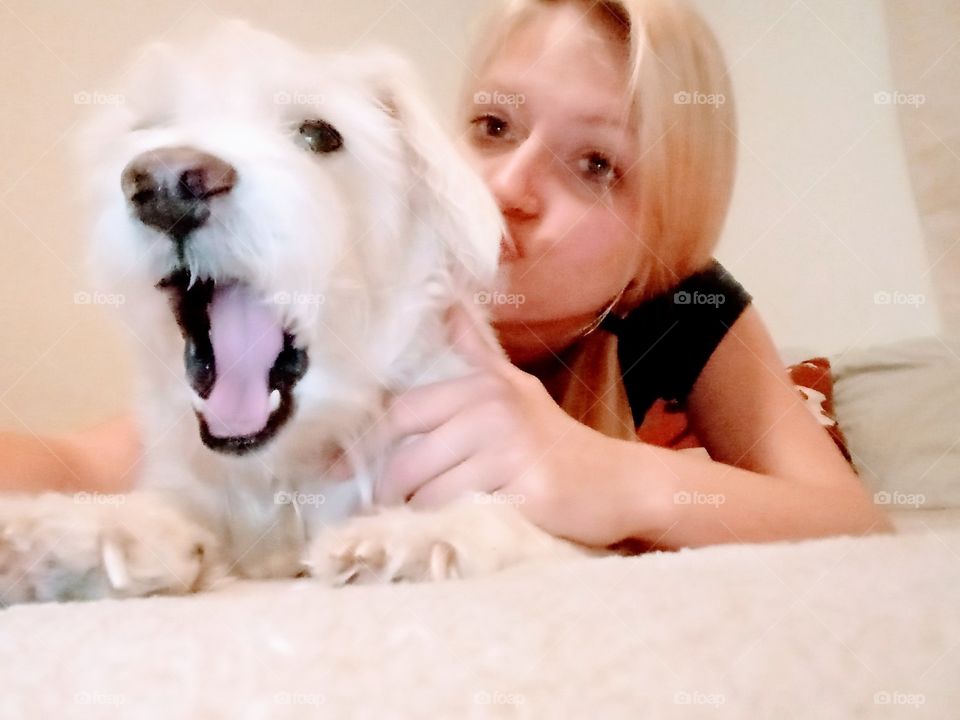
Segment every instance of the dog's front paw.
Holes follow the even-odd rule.
[[[552,536],[531,523],[514,507],[487,495],[474,495],[454,502],[442,509],[426,512],[415,512],[404,506],[380,510],[379,514],[355,517],[338,526],[327,528],[310,545],[306,562],[313,576],[331,583],[417,581],[472,577],[485,575],[515,564],[541,559],[582,557],[601,553]]]
[[[376,515],[355,517],[338,526],[326,529],[309,547],[307,561],[311,576],[334,585],[353,583],[375,583],[441,580],[459,577],[463,574],[459,562],[459,553],[454,544],[440,535],[437,525],[427,514],[413,512],[405,508],[382,510]]]
[[[0,601],[6,604],[36,601],[88,600],[109,597],[132,597],[163,593],[180,594],[196,590],[209,575],[215,547],[213,537],[173,507],[155,499],[136,495],[113,496],[49,495],[0,499]]]

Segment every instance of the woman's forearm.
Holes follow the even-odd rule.
[[[814,476],[809,483],[762,474],[720,463],[704,457],[646,444],[623,443],[623,469],[635,479],[632,485],[638,494],[633,507],[639,508],[630,537],[667,549],[739,542],[758,542],[892,531],[893,527],[886,515],[873,504],[867,492],[855,477],[835,483],[818,483]]]
[[[69,443],[53,438],[13,432],[0,433],[0,492],[19,492],[34,493],[47,491],[72,492],[82,487],[83,479],[79,470],[77,452]]]
[[[135,482],[141,449],[138,429],[131,415],[123,415],[94,427],[63,436],[46,436],[15,432],[0,433],[0,492],[17,492],[36,493],[49,491],[70,493],[84,491],[89,492],[120,493],[129,491]]]

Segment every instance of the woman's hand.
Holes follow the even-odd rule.
[[[395,450],[374,494],[381,504],[408,502],[418,508],[435,508],[471,492],[496,493],[495,502],[515,503],[528,519],[552,534],[593,546],[607,546],[631,536],[639,510],[639,479],[624,470],[627,443],[609,438],[574,420],[556,404],[538,379],[513,366],[506,357],[489,347],[472,317],[457,307],[449,316],[450,339],[478,371],[468,376],[418,387],[395,397],[382,421],[381,434],[387,444],[403,439]],[[622,479],[632,475],[633,483]]]

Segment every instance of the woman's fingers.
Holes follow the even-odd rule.
[[[378,429],[383,443],[395,442],[408,435],[429,432],[450,419],[457,413],[475,401],[489,396],[495,380],[499,375],[495,364],[507,362],[498,347],[493,345],[492,330],[485,335],[479,319],[474,319],[462,305],[456,305],[449,309],[446,317],[450,342],[461,355],[480,371],[464,377],[441,381],[413,388],[398,395],[391,401]]]
[[[481,324],[481,318],[472,318],[469,309],[457,305],[449,310],[446,319],[451,343],[455,350],[480,372],[468,376],[417,387],[395,396],[378,424],[378,441],[391,455],[375,490],[375,498],[379,504],[402,503],[438,478],[465,462],[482,447],[486,439],[476,425],[477,415],[469,410],[501,394],[506,386],[497,364],[506,362],[490,330]],[[424,497],[446,496],[447,479],[438,488],[429,490]],[[455,477],[462,478],[464,470],[460,470]]]
[[[422,486],[410,499],[409,504],[418,509],[437,509],[469,493],[490,493],[497,489],[493,481],[492,474],[483,470],[483,463],[476,455],[449,469]]]
[[[385,414],[377,424],[382,446],[386,447],[410,435],[416,435],[429,432],[437,428],[484,395],[484,381],[480,375],[474,375],[436,382],[411,389],[399,394],[390,401]]]
[[[375,490],[375,500],[381,504],[402,503],[431,481],[471,457],[483,444],[468,413],[461,413],[448,422],[429,432],[408,438],[393,450]]]

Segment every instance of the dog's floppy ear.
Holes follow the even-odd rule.
[[[483,180],[476,174],[438,121],[419,85],[418,79],[407,61],[389,51],[378,50],[371,53],[374,89],[385,112],[391,115],[404,140],[413,181],[409,193],[410,209],[428,232],[435,235],[446,253],[448,267],[463,288],[490,288],[496,274],[503,228],[502,214]]]

